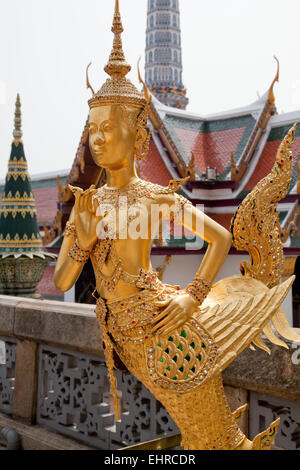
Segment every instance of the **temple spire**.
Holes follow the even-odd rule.
[[[182,109],[186,108],[188,101],[182,79],[182,62],[181,39],[180,21],[179,0],[148,0],[148,10],[146,40],[146,49],[145,72],[147,86],[156,97],[160,101],[168,106]]]
[[[22,124],[21,115],[21,107],[20,96],[18,93],[15,105],[15,114],[14,125],[14,129],[13,133],[14,141],[19,142],[21,141],[23,133],[22,132],[21,128]]]
[[[131,70],[131,66],[126,62],[125,57],[123,50],[122,41],[121,35],[124,31],[122,23],[121,18],[119,7],[119,0],[115,0],[115,9],[112,27],[111,31],[113,32],[114,36],[113,45],[108,64],[104,68],[105,72],[113,78],[121,76],[126,76],[129,71]]]
[[[15,119],[13,135],[14,139],[11,146],[11,150],[3,195],[0,205],[0,294],[22,296],[35,296],[36,287],[42,276],[46,266],[55,256],[44,251],[38,225],[36,208],[22,140],[21,121],[21,107],[20,96],[17,95],[15,110]]]

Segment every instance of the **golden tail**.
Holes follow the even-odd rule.
[[[280,418],[277,419],[277,420],[272,423],[271,424],[267,429],[267,430],[259,434],[253,439],[252,444],[252,450],[269,450],[271,449],[271,445],[272,443],[275,439],[280,422]]]
[[[279,283],[283,268],[283,248],[281,238],[281,232],[278,214],[276,210],[278,202],[286,196],[291,182],[293,168],[291,147],[293,143],[296,127],[295,123],[283,140],[277,152],[275,165],[270,173],[256,185],[239,206],[231,222],[231,230],[233,237],[233,244],[237,250],[247,251],[250,256],[251,264],[244,262],[240,265],[241,273],[259,280],[269,287],[273,287]]]

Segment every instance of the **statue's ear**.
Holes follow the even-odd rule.
[[[142,158],[142,150],[145,139],[144,133],[145,131],[141,127],[137,127],[136,133],[135,146],[135,157],[139,160],[143,159]]]
[[[144,127],[140,126],[137,128],[137,132],[135,144],[135,157],[139,160],[144,160],[148,154],[151,135],[151,131],[148,133],[146,129]]]

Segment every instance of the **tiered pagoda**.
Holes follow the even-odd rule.
[[[146,83],[148,87],[158,100],[168,106],[181,109],[185,109],[189,101],[186,95],[186,91],[183,84],[183,76],[181,38],[180,21],[179,0],[148,0],[147,28],[146,33],[145,75]]]
[[[12,144],[4,191],[1,203],[0,216],[0,294],[19,296],[34,296],[37,285],[40,280],[49,261],[55,258],[54,254],[50,254],[43,249],[42,239],[38,228],[35,201],[32,191],[22,139],[21,120],[21,104],[19,94],[16,101],[14,137]]]

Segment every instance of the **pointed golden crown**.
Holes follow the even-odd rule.
[[[112,28],[114,35],[113,47],[107,64],[104,69],[106,73],[110,76],[106,81],[99,91],[95,94],[89,83],[88,76],[87,77],[87,86],[93,91],[93,97],[88,101],[90,108],[96,107],[101,105],[110,104],[119,104],[123,103],[129,105],[139,108],[144,108],[149,101],[150,97],[144,83],[144,96],[126,77],[127,73],[131,70],[131,66],[126,62],[123,50],[121,35],[124,30],[123,29],[119,7],[119,0],[115,0],[115,9]]]

